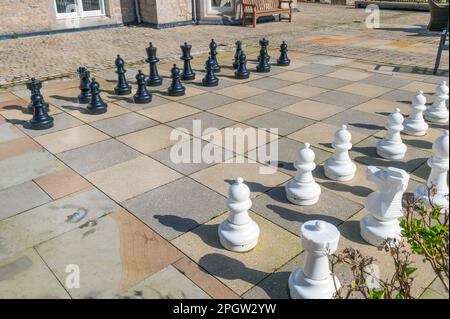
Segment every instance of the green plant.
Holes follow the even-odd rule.
[[[14,33],[11,35],[11,39],[18,39],[20,37],[18,33]]]

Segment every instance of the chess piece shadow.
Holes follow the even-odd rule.
[[[283,219],[287,221],[295,222],[304,223],[310,220],[318,219],[337,225],[341,224],[344,221],[335,217],[322,215],[323,214],[307,214],[292,210],[288,208],[283,207],[276,205],[267,205],[266,207]],[[301,206],[300,209],[304,207],[306,208],[308,206]]]
[[[384,126],[376,125],[377,124],[363,123],[349,123],[349,126],[353,126],[357,128],[359,128],[371,130],[378,131],[384,129]]]
[[[27,129],[31,129],[31,126],[29,122],[24,120],[14,119],[6,119],[6,122],[11,124],[16,125],[22,126],[22,128]]]
[[[58,95],[53,95],[49,97],[58,100],[65,101],[70,103],[74,103],[78,104],[79,102],[78,98],[76,97],[70,97]]]
[[[28,112],[28,108],[17,104],[8,104],[10,105],[3,106],[0,110],[19,110],[23,113],[29,114]]]

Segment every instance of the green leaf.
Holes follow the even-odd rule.
[[[355,280],[352,280],[351,285],[351,289],[355,289],[357,285],[357,284]]]
[[[407,276],[409,276],[417,270],[417,268],[411,267],[406,267],[405,272]]]
[[[400,293],[398,293],[395,297],[395,299],[404,299],[403,295]]]
[[[385,294],[384,290],[372,290],[369,295],[369,299],[382,299],[384,298],[384,294]]]

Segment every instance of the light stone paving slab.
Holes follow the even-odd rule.
[[[344,86],[351,84],[353,82],[342,79],[329,77],[327,76],[320,76],[302,82],[302,84],[331,90],[333,89],[337,89]]]
[[[25,136],[17,127],[9,123],[3,123],[5,124],[0,124],[0,143],[2,143],[14,140],[21,138]]]
[[[275,75],[271,76],[274,78],[297,83],[300,82],[316,77],[316,75],[305,73],[293,71],[289,71]]]
[[[247,98],[264,93],[266,91],[261,89],[252,87],[244,84],[239,84],[234,86],[233,86],[216,91],[215,92],[215,93],[223,95],[229,97],[237,99],[243,99]]]
[[[295,103],[300,101],[301,99],[298,97],[278,92],[266,92],[261,94],[245,99],[245,101],[265,107],[274,109],[278,109]]]
[[[209,92],[203,94],[188,98],[181,100],[180,103],[195,107],[199,109],[205,110],[210,109],[232,103],[236,101],[235,99],[222,95]]]
[[[278,92],[295,96],[302,98],[310,98],[328,91],[327,89],[320,88],[318,87],[310,86],[299,83],[298,84],[294,84],[290,86],[279,89],[276,91]]]
[[[321,103],[316,101],[310,100],[303,100],[303,101],[293,104],[284,108],[280,109],[281,111],[286,112],[306,118],[309,118],[318,121],[322,120],[335,114],[343,111],[342,108],[331,104]]]
[[[338,88],[339,91],[366,96],[371,98],[375,98],[392,90],[391,89],[373,85],[366,84],[358,82],[357,82]]]
[[[236,102],[208,110],[208,112],[236,121],[243,121],[272,111],[272,109],[265,107],[260,106],[242,101],[238,101]]]
[[[40,145],[30,138],[28,137],[19,138],[19,139],[11,140],[7,142],[0,143],[0,161],[3,160],[20,155],[34,151],[37,151],[43,148]]]
[[[345,108],[350,108],[363,103],[369,100],[371,98],[360,95],[337,91],[329,91],[313,97],[310,99],[320,102],[334,105]]]
[[[328,74],[326,75],[329,77],[351,81],[360,81],[371,76],[371,74],[366,72],[363,72],[355,70],[344,69],[340,69],[336,71]]]
[[[246,121],[244,122],[247,124],[253,126],[257,128],[269,130],[270,129],[278,129],[278,135],[283,136],[287,135],[293,132],[308,126],[315,122],[309,119],[284,112],[279,111],[275,111],[270,113],[264,114]]]
[[[77,192],[90,189],[93,186],[82,177],[70,169],[64,169],[64,170],[37,178],[35,181],[44,191],[54,199],[58,199]]]
[[[91,123],[91,125],[108,135],[115,137],[127,134],[154,126],[159,124],[159,123],[144,116],[134,113],[129,113],[122,115],[108,119],[98,121]]]
[[[195,108],[184,105],[176,102],[172,102],[172,103],[145,109],[138,112],[140,114],[150,118],[157,121],[164,123],[178,119],[184,117],[200,112],[200,110]]]

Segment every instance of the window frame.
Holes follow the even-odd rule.
[[[105,6],[105,0],[99,0],[100,6],[100,10],[86,11],[84,10],[82,0],[75,0],[75,4],[77,9],[75,12],[65,13],[59,13],[57,7],[56,0],[53,1],[56,18],[57,19],[70,19],[79,18],[92,17],[105,16],[106,9]]]
[[[232,2],[230,7],[221,7],[223,8],[217,7],[213,7],[212,5],[212,1],[210,0],[206,0],[207,4],[206,9],[207,14],[210,15],[219,15],[225,13],[233,13],[235,10],[235,6],[236,2],[235,0],[231,0],[231,2]]]

